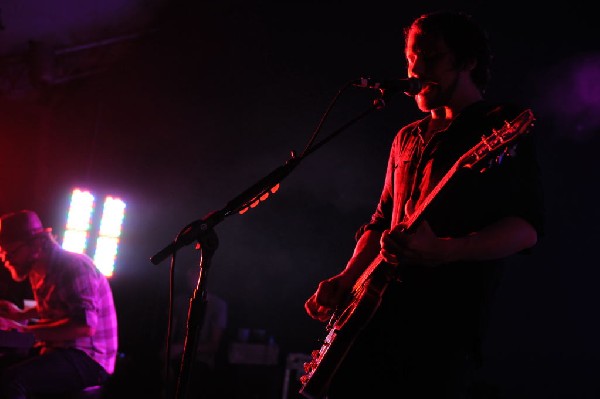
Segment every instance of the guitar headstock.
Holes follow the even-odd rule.
[[[514,146],[509,147],[517,138],[529,131],[535,120],[533,113],[530,109],[526,109],[510,122],[506,121],[501,128],[492,130],[492,133],[487,136],[483,136],[481,141],[461,157],[459,164],[464,167],[471,168],[481,161],[500,150],[505,149],[501,156],[508,155],[514,150]]]

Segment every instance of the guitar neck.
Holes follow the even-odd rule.
[[[382,255],[379,253],[371,262],[365,270],[360,276],[355,283],[352,290],[354,294],[355,293],[360,292],[366,284],[369,278],[382,262],[384,262]]]
[[[408,217],[406,221],[402,223],[405,231],[411,229],[416,223],[422,215],[424,211],[447,183],[459,169],[459,165],[457,161],[453,166],[430,192],[416,210]],[[384,260],[380,252],[371,262],[357,280],[353,287],[353,294],[361,291],[371,276],[374,272]]]

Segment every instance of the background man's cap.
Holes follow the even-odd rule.
[[[15,242],[26,241],[38,236],[46,232],[50,232],[52,228],[44,228],[40,219],[35,212],[27,210],[23,210],[6,214],[0,217],[0,246]]]

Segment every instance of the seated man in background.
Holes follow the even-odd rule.
[[[23,309],[7,301],[0,302],[0,317],[19,322],[9,326],[20,331],[33,333],[36,343],[30,356],[0,369],[0,397],[4,399],[24,399],[34,394],[48,394],[76,392],[88,386],[102,385],[114,371],[118,346],[117,318],[111,288],[106,278],[87,255],[66,251],[57,243],[49,228],[44,228],[37,214],[28,209],[0,216],[0,258],[16,282],[29,280],[36,303],[36,307]]]

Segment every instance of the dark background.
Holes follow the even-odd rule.
[[[122,350],[137,362],[138,371],[152,362],[165,334],[169,294],[170,258],[154,266],[149,258],[171,242],[184,226],[226,206],[230,200],[290,158],[290,151],[301,152],[334,96],[350,81],[365,76],[385,78],[404,77],[403,28],[422,12],[449,7],[447,1],[352,3],[328,1],[162,1],[46,2],[12,0],[0,5],[0,133],[0,213],[26,208],[34,209],[58,235],[62,232],[71,189],[76,186],[125,198],[127,209],[116,274],[111,280],[119,312]],[[512,398],[599,398],[597,378],[600,367],[598,308],[598,165],[600,116],[600,52],[597,16],[581,1],[529,6],[522,2],[455,1],[450,8],[469,12],[488,30],[495,56],[488,98],[517,101],[534,109],[547,201],[547,233],[532,255],[511,261],[495,309],[492,335],[487,343],[490,378]],[[355,230],[370,216],[382,186],[389,145],[397,129],[420,115],[411,98],[398,94],[383,109],[368,115],[312,154],[283,181],[278,192],[244,215],[232,214],[214,228],[220,243],[208,272],[208,287],[229,302],[231,334],[241,327],[266,329],[279,345],[282,358],[289,352],[311,352],[325,334],[324,326],[306,317],[302,305],[320,280],[343,267],[353,248]],[[319,137],[324,137],[370,107],[377,93],[352,87],[341,94]],[[188,266],[198,267],[198,253],[191,244],[177,252],[175,276]]]

